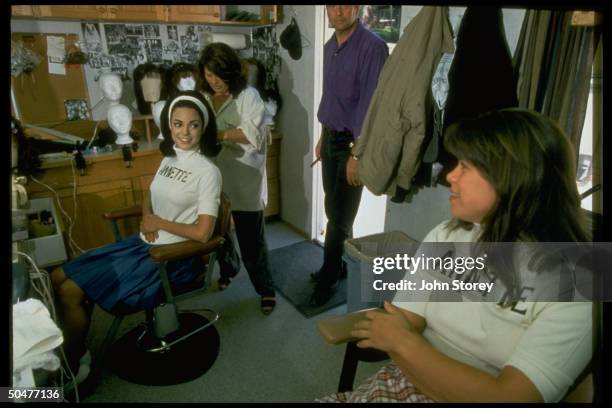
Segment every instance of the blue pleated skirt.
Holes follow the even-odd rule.
[[[132,235],[119,242],[106,245],[87,252],[63,266],[65,274],[77,284],[90,299],[110,313],[115,306],[126,305],[131,308],[140,309],[151,309],[158,305],[163,299],[163,292],[157,264],[153,262],[149,255],[149,249],[153,246],[143,241],[139,235]],[[173,285],[187,283],[195,279],[197,273],[205,267],[200,257],[196,256],[185,260],[168,262],[167,270],[170,281]]]

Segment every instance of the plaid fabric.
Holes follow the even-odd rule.
[[[315,400],[318,402],[348,402],[352,403],[363,402],[402,402],[419,403],[434,402],[418,390],[404,375],[398,366],[393,363],[389,363],[383,367],[355,390],[342,393],[336,393]]]

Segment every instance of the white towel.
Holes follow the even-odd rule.
[[[56,371],[60,365],[60,359],[52,352],[55,348],[61,345],[63,341],[62,333],[50,316],[49,312],[43,303],[36,299],[30,299],[13,305],[13,387],[35,387],[32,370],[40,368],[50,371]]]

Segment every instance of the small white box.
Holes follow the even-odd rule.
[[[44,267],[61,263],[67,260],[67,256],[59,221],[53,200],[50,198],[38,198],[29,200],[29,205],[28,212],[34,212],[46,210],[51,212],[56,226],[56,230],[55,234],[42,237],[25,240],[21,242],[21,250],[30,255],[38,267]]]

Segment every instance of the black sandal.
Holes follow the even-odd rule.
[[[275,297],[262,297],[261,300],[261,310],[265,315],[269,315],[272,312],[276,305],[276,301]]]
[[[228,288],[232,281],[232,278],[226,277],[220,277],[218,280],[218,289],[219,291],[223,291]]]

